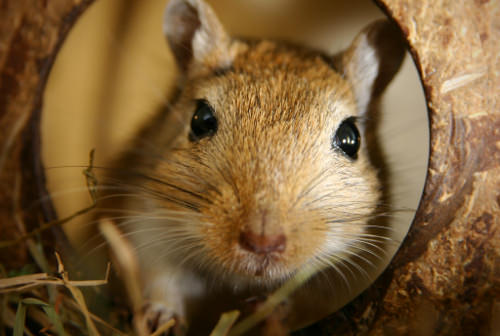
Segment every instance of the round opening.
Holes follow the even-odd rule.
[[[175,90],[178,71],[162,32],[162,18],[165,5],[164,0],[132,1],[105,0],[97,2],[87,10],[72,31],[59,54],[50,76],[45,94],[42,127],[44,160],[51,193],[60,217],[70,215],[89,205],[89,197],[81,170],[87,165],[90,149],[96,149],[96,165],[105,167],[124,150],[141,125],[148,122],[160,106],[168,105],[168,92]],[[328,290],[335,291],[331,305],[332,312],[346,304],[370,284],[385,268],[401,243],[410,225],[419,202],[426,175],[429,139],[425,99],[418,74],[409,53],[399,72],[386,90],[380,103],[380,121],[376,134],[386,158],[384,167],[376,167],[386,172],[390,207],[384,220],[386,227],[377,233],[387,243],[369,250],[376,257],[364,256],[340,267]],[[385,16],[371,1],[318,0],[314,2],[303,0],[271,1],[257,0],[215,0],[208,1],[229,33],[234,36],[285,40],[334,53],[346,48],[357,34],[369,23]],[[90,230],[93,217],[89,215],[76,218],[64,228],[76,246],[86,246],[96,233]],[[309,319],[298,324],[302,325],[313,321]]]

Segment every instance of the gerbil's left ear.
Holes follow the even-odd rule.
[[[405,55],[405,44],[401,35],[397,27],[392,23],[386,20],[380,20],[371,24],[362,30],[354,40],[349,48],[344,52],[336,57],[335,62],[338,68],[352,85],[360,114],[364,114],[372,100],[375,99],[382,93],[399,69]]]
[[[170,47],[181,70],[185,72],[194,68],[222,68],[230,65],[231,57],[229,48],[230,42],[230,38],[216,16],[212,9],[202,0],[170,0],[166,8],[163,27],[164,33],[169,43]]]

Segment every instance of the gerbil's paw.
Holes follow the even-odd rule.
[[[146,322],[147,328],[150,333],[154,332],[161,328],[171,321],[175,322],[171,327],[164,331],[161,335],[168,336],[180,336],[185,334],[186,329],[186,325],[184,321],[179,316],[175,311],[162,302],[152,302],[147,304],[144,308],[144,317]]]

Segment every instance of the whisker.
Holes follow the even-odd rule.
[[[321,181],[321,178],[329,171],[325,169],[312,178],[306,185],[304,189],[297,197],[295,201],[290,208],[294,208],[297,204],[301,200],[312,192],[312,190],[318,186]]]
[[[370,280],[370,277],[367,271],[353,260],[349,257],[346,258],[339,255],[332,255],[334,256],[330,256],[330,258],[334,258],[334,261],[342,261],[346,263],[346,265],[347,269],[349,265],[353,267],[367,280]],[[344,251],[345,253],[350,254],[349,251]],[[358,255],[354,254],[353,255],[357,257],[357,256]]]
[[[319,260],[324,264],[330,267],[335,270],[336,273],[340,276],[349,292],[353,291],[352,290],[350,283],[345,275],[335,262],[337,260],[332,261],[328,258],[321,255],[320,255],[316,257]]]

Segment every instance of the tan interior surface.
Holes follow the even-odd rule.
[[[77,23],[60,53],[50,77],[45,96],[43,119],[43,153],[51,191],[60,216],[66,216],[86,206],[89,201],[81,171],[88,161],[88,153],[92,148],[96,148],[97,164],[103,165],[124,146],[139,124],[147,119],[158,104],[166,104],[166,94],[173,86],[176,73],[172,58],[162,34],[162,18],[165,0],[97,0]],[[208,0],[231,34],[240,36],[273,37],[299,42],[334,52],[346,47],[362,26],[385,15],[369,0]],[[424,97],[416,70],[410,57],[407,57],[402,70],[390,87],[382,103],[384,114],[380,136],[388,154],[393,177],[395,208],[417,209],[425,176],[428,156],[428,127]],[[82,217],[68,224],[66,228],[72,240],[81,243],[90,219]],[[402,240],[414,214],[407,212],[396,215],[394,220],[395,240]]]

